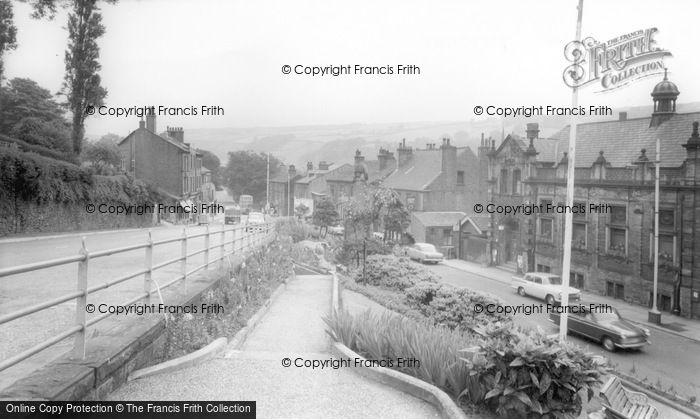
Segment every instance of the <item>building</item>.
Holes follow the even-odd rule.
[[[630,119],[622,112],[616,120],[579,124],[577,129],[574,207],[584,209],[573,214],[571,277],[572,286],[651,307],[653,294],[655,146],[656,138],[660,139],[659,281],[658,290],[658,308],[688,317],[700,318],[700,136],[698,132],[699,113],[676,113],[676,100],[680,92],[666,77],[651,92],[654,106],[652,114],[647,117]],[[567,155],[569,132],[568,125],[549,139],[538,138],[538,124],[529,124],[525,140],[511,134],[496,148],[494,141],[483,142],[480,152],[488,161],[488,192],[492,203],[499,205],[550,206],[561,210],[539,211],[517,215],[493,214],[488,231],[493,263],[515,265],[523,270],[561,272],[565,208],[556,206],[566,200]]]
[[[298,174],[294,165],[281,165],[277,170],[275,175],[271,176],[269,188],[270,189],[269,196],[270,205],[278,216],[286,216],[294,215],[294,200],[296,184],[296,180],[302,178],[303,174]]]
[[[480,193],[479,184],[480,175],[479,160],[469,147],[458,148],[450,144],[450,139],[443,139],[442,145],[438,147],[434,144],[428,144],[424,150],[414,150],[410,147],[406,147],[404,139],[397,150],[398,158],[397,168],[383,181],[383,185],[397,192],[406,207],[410,211],[440,212],[471,207],[479,200]]]
[[[454,231],[466,217],[465,212],[413,212],[411,215],[411,221],[409,230],[416,242],[421,242],[433,244],[438,250],[444,254],[446,258],[453,258],[455,255],[456,247],[454,241]]]
[[[168,127],[165,133],[157,134],[156,117],[148,114],[145,121],[141,120],[138,128],[125,137],[118,145],[122,155],[122,168],[129,174],[154,186],[160,192],[172,200],[171,204],[185,206],[213,201],[213,192],[214,188],[211,182],[211,173],[206,169],[202,167],[202,154],[189,144],[184,142],[184,132],[182,128],[176,127]],[[180,218],[189,218],[180,214]]]

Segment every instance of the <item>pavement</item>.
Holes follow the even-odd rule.
[[[588,303],[605,304],[615,307],[623,318],[641,325],[646,328],[660,330],[664,332],[695,341],[700,343],[700,322],[668,313],[662,313],[661,325],[648,322],[648,308],[621,300],[588,292],[581,291],[582,300]],[[510,285],[512,276],[517,274],[498,267],[485,267],[480,264],[457,259],[444,260],[442,264],[492,280]]]
[[[222,356],[186,369],[136,380],[127,383],[109,396],[110,400],[256,400],[257,416],[267,418],[327,418],[331,417],[348,418],[422,418],[439,417],[439,413],[432,405],[400,391],[362,377],[348,368],[330,369],[315,369],[293,366],[298,362],[331,359],[328,336],[322,318],[330,313],[332,276],[298,275],[270,306],[268,311],[240,348],[227,348]],[[293,363],[291,367],[283,367],[282,361],[289,357]]]

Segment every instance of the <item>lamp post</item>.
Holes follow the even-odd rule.
[[[653,284],[653,303],[652,308],[648,313],[648,320],[650,323],[661,324],[661,313],[657,307],[658,279],[658,269],[659,247],[658,243],[659,239],[659,198],[660,193],[659,186],[660,162],[660,139],[657,137],[656,144],[655,179],[655,200],[654,223],[654,261]]]

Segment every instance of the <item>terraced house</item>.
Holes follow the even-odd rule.
[[[174,204],[189,206],[212,202],[214,198],[214,188],[211,178],[211,172],[202,167],[202,154],[189,144],[184,142],[184,130],[180,127],[168,127],[164,133],[157,134],[156,116],[146,115],[146,121],[139,121],[139,128],[133,131],[118,144],[122,155],[122,169],[137,179],[143,180],[154,186],[162,194],[170,198]],[[182,214],[175,218],[183,218]]]
[[[658,309],[694,318],[700,317],[700,135],[697,130],[700,113],[676,113],[676,102],[680,90],[666,78],[652,89],[653,113],[646,117],[630,119],[622,112],[616,120],[579,124],[577,132],[574,204],[585,208],[587,212],[574,214],[571,271],[571,282],[573,286],[651,307],[653,290],[655,149],[656,139],[660,138],[659,286]],[[494,142],[486,142],[490,200],[498,204],[563,204],[566,199],[567,158],[569,126],[547,139],[538,138],[538,124],[528,124],[526,139],[510,134],[497,148]],[[523,270],[560,272],[563,248],[564,213],[534,213],[528,216],[493,216],[491,222],[491,249],[494,263],[507,264],[519,259]]]

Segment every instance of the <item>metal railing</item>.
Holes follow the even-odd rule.
[[[0,269],[0,278],[74,263],[78,263],[77,288],[74,292],[0,316],[0,325],[38,312],[72,300],[76,300],[75,325],[64,331],[18,354],[0,362],[0,372],[75,334],[72,353],[74,357],[84,359],[86,350],[86,332],[87,328],[115,314],[108,312],[87,320],[86,309],[88,296],[136,277],[143,276],[143,292],[123,304],[127,306],[143,299],[149,300],[152,293],[162,290],[183,279],[183,286],[189,276],[217,262],[223,267],[225,258],[233,254],[241,254],[263,244],[271,238],[274,231],[274,225],[269,223],[252,226],[239,225],[229,228],[224,224],[220,231],[211,231],[207,224],[206,232],[190,235],[185,227],[180,237],[162,240],[154,242],[149,229],[147,242],[119,248],[90,252],[86,247],[85,238],[82,239],[82,246],[77,255],[64,257],[7,268]],[[145,248],[144,269],[139,270],[106,282],[88,287],[88,268],[91,260]],[[153,251],[155,247],[176,242],[181,242],[180,256],[153,265]],[[157,284],[154,291],[152,275],[154,271],[180,261],[180,275],[161,285]],[[204,237],[204,248],[188,253],[188,240]],[[187,271],[188,259],[203,253],[203,263]],[[210,246],[210,237],[215,234],[220,234],[220,243]],[[219,256],[210,260],[210,251],[219,249]],[[232,231],[232,238],[226,242],[226,235]]]

